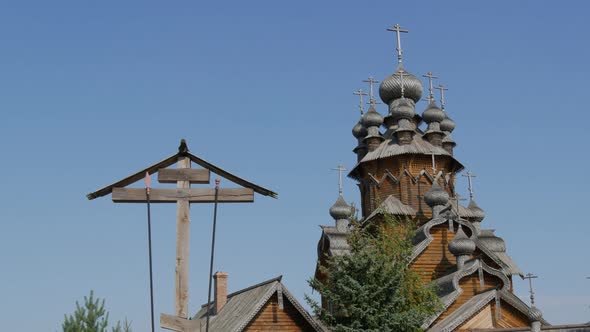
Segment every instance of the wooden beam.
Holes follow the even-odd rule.
[[[158,172],[158,181],[161,183],[177,183],[177,181],[187,181],[193,184],[210,184],[210,171],[206,169],[159,169]]]
[[[199,320],[190,320],[175,316],[164,314],[162,313],[160,316],[160,326],[165,329],[180,332],[200,332],[201,328]]]
[[[150,199],[151,203],[177,203],[178,200],[187,200],[191,203],[214,203],[215,189],[211,188],[193,188],[183,189],[185,188],[169,189],[153,188],[150,192]],[[247,188],[223,188],[219,190],[218,202],[223,203],[245,203],[254,201],[254,193],[253,189]],[[141,188],[113,188],[112,195],[113,202],[118,203],[147,203],[145,189]]]
[[[176,263],[175,286],[175,308],[176,316],[186,319],[189,317],[188,309],[189,293],[189,278],[190,218],[190,204],[187,196],[177,199],[177,216]],[[191,162],[189,158],[185,156],[178,157],[177,169],[191,169]],[[177,191],[190,191],[191,190],[189,181],[177,181]]]

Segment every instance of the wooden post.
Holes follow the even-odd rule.
[[[188,301],[189,279],[189,255],[190,233],[190,204],[188,199],[179,199],[177,202],[177,237],[176,260],[175,291],[175,307],[177,317],[188,319]],[[178,169],[189,169],[191,166],[191,160],[186,156],[180,156],[178,159]],[[177,181],[177,188],[182,189],[186,189],[190,188],[190,181]]]

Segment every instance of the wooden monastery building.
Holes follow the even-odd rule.
[[[425,283],[434,283],[444,308],[425,321],[421,327],[429,332],[486,330],[487,331],[590,331],[590,325],[580,326],[551,327],[537,307],[529,305],[513,294],[513,277],[524,277],[523,272],[507,253],[506,243],[490,229],[485,229],[485,214],[472,197],[466,207],[461,204],[455,189],[456,176],[465,168],[454,156],[455,142],[451,136],[456,125],[445,108],[444,86],[433,87],[433,75],[428,72],[428,106],[420,113],[416,106],[423,93],[422,81],[403,68],[401,48],[399,41],[400,32],[405,32],[397,26],[391,30],[398,32],[398,66],[394,73],[384,79],[379,85],[379,96],[387,108],[384,116],[377,111],[372,85],[377,82],[370,78],[369,110],[363,113],[362,91],[357,92],[361,100],[361,117],[351,131],[358,143],[354,150],[358,161],[348,175],[360,186],[361,219],[364,224],[376,222],[383,211],[402,218],[408,217],[417,220],[419,227],[414,239],[411,268],[417,272]],[[347,241],[349,218],[353,212],[341,194],[329,211],[336,223],[332,226],[323,226],[318,248],[318,265],[324,265],[328,257],[345,254],[350,250]],[[433,89],[441,89],[440,108],[434,98]],[[323,278],[320,269],[316,268],[316,278]]]

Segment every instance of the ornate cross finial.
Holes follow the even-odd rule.
[[[534,293],[532,283],[532,279],[538,278],[538,276],[534,275],[531,273],[527,273],[524,279],[528,279],[529,280],[530,294],[531,306],[534,306]]]
[[[455,195],[450,199],[455,202],[456,206],[456,213],[459,218],[459,211],[460,201],[465,201],[466,199],[461,197],[459,194],[455,193]]]
[[[445,108],[445,104],[444,91],[449,89],[442,84],[440,84],[434,88],[440,90],[441,98],[441,108],[444,112]]]
[[[468,188],[470,196],[470,199],[473,200],[474,196],[474,194],[472,182],[472,178],[476,177],[478,176],[474,174],[469,171],[467,171],[466,174],[461,175],[468,178]]]
[[[429,80],[429,94],[428,99],[431,103],[434,99],[433,94],[433,79],[439,78],[435,76],[434,75],[432,72],[428,72],[427,74],[423,75],[423,77],[427,77]]]
[[[388,31],[394,31],[396,32],[397,40],[398,63],[402,64],[402,54],[401,41],[401,37],[400,33],[408,33],[408,30],[405,30],[401,28],[399,24],[397,24],[393,27],[386,30]]]
[[[368,95],[361,89],[358,90],[352,93],[355,95],[358,95],[360,99],[359,108],[361,115],[362,116],[364,112],[363,97]]]
[[[346,170],[340,163],[336,168],[331,169],[334,170],[338,171],[339,175],[339,195],[342,195],[343,190],[342,187],[342,172]]]
[[[368,79],[362,81],[368,83],[369,83],[369,99],[370,97],[369,104],[375,105],[376,103],[377,105],[376,99],[375,101],[374,95],[373,84],[375,83],[380,83],[371,76],[369,76]]]

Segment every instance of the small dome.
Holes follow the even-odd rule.
[[[428,191],[424,194],[424,199],[427,205],[431,207],[438,206],[443,206],[447,204],[449,200],[449,194],[444,190],[435,182]]]
[[[505,242],[502,238],[498,237],[494,234],[494,230],[481,230],[478,236],[478,240],[484,244],[487,248],[494,252],[506,252],[506,247]]]
[[[414,108],[415,110],[415,103],[413,100],[406,98],[401,98],[395,100],[391,102],[390,107],[390,113],[393,118],[397,120],[402,118],[405,119],[412,120],[416,114]]]
[[[359,138],[365,138],[363,137],[367,136],[367,130],[362,124],[360,119],[359,122],[353,127],[352,132],[353,136],[358,139]]]
[[[448,132],[452,132],[455,128],[455,122],[445,114],[445,118],[440,122],[440,129],[443,131]]]
[[[476,247],[475,243],[469,238],[465,234],[461,227],[460,227],[455,236],[453,240],[449,243],[448,247],[450,252],[455,256],[470,255],[475,251]]]
[[[471,210],[474,215],[475,215],[474,218],[477,222],[481,222],[485,217],[485,212],[476,204],[474,200],[470,200],[469,204],[468,205],[468,209]]]
[[[329,210],[330,215],[336,220],[347,219],[351,216],[353,212],[352,207],[347,204],[341,194],[336,201]]]
[[[371,105],[371,106],[367,112],[363,115],[362,120],[362,125],[367,128],[370,127],[380,127],[383,122],[383,116],[376,111],[373,105]]]
[[[445,118],[445,113],[437,107],[435,102],[431,101],[429,105],[422,115],[423,120],[427,123],[436,122],[442,122]]]
[[[403,66],[400,64],[394,73],[383,80],[379,87],[379,95],[383,102],[389,105],[391,101],[402,97],[401,90],[401,86],[400,71],[405,73],[403,75],[404,91],[404,97],[410,98],[415,102],[419,101],[422,95],[423,89],[422,82],[417,78],[404,70]]]
[[[529,316],[529,320],[532,322],[539,321],[542,319],[542,312],[536,307],[535,306],[531,306],[528,311]]]

